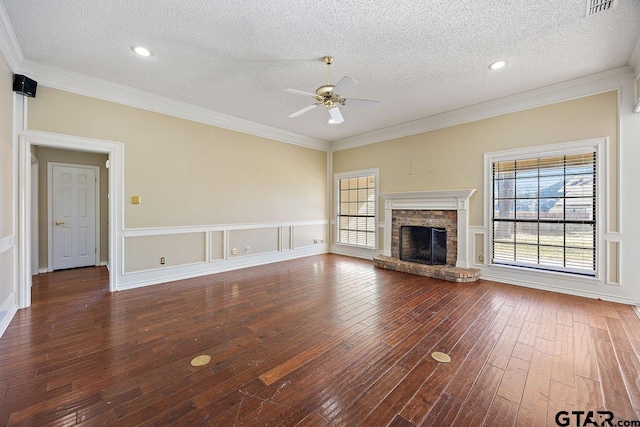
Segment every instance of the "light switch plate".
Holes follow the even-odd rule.
[[[131,203],[134,204],[140,204],[141,202],[141,197],[136,195],[131,197]]]

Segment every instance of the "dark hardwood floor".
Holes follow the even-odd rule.
[[[617,419],[640,420],[640,320],[629,306],[482,281],[471,284],[457,284],[374,268],[372,262],[333,255],[324,255],[110,294],[105,268],[68,270],[34,277],[32,307],[19,311],[0,341],[0,425],[76,425],[97,426],[166,425],[231,426],[235,425],[366,426],[534,426],[555,425],[558,411],[612,411]],[[190,360],[201,353],[211,355],[211,362],[203,367],[190,367]],[[435,350],[451,355],[451,363],[437,363],[430,355]],[[602,415],[594,412],[594,420],[602,422]]]

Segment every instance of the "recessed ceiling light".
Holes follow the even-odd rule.
[[[492,70],[497,70],[503,68],[506,64],[506,62],[502,60],[499,60],[489,65],[489,68]]]
[[[151,56],[151,52],[147,49],[141,46],[133,46],[132,49],[135,53],[141,56],[147,57]]]

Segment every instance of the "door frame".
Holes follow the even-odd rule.
[[[124,227],[124,208],[123,204],[124,184],[124,144],[117,142],[26,129],[18,131],[18,214],[18,275],[17,279],[18,295],[18,304],[20,308],[25,308],[31,305],[31,229],[31,176],[30,169],[32,145],[63,149],[108,154],[109,158],[108,227],[109,253],[108,257],[109,281],[109,291],[115,292],[122,275],[121,266],[122,249],[121,244],[122,231]]]
[[[65,167],[89,169],[95,170],[96,177],[95,184],[95,235],[95,260],[94,265],[99,266],[101,261],[100,256],[100,237],[101,233],[100,212],[100,167],[92,165],[75,164],[56,162],[47,162],[47,207],[48,235],[47,239],[48,251],[48,272],[54,271],[53,242],[53,167],[58,166]]]
[[[39,174],[39,161],[32,153],[31,158],[31,190],[32,194],[31,201],[31,206],[32,210],[31,215],[31,232],[32,234],[30,244],[31,242],[31,274],[34,275],[39,274],[39,243],[38,241],[39,231],[38,192],[39,184],[38,180]]]

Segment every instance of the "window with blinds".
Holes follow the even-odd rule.
[[[494,264],[512,265],[595,276],[596,268],[596,152],[590,151],[576,154],[492,162],[493,170],[492,176],[493,192],[492,239]]]
[[[375,214],[376,202],[376,180],[375,175],[365,175],[367,176],[347,177],[337,179],[338,191],[338,228],[337,239],[338,243],[367,247],[375,249],[376,245],[375,239],[376,235],[376,218]]]

